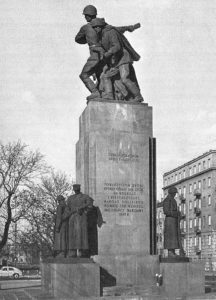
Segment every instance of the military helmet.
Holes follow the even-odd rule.
[[[168,193],[173,194],[178,192],[177,188],[174,186],[173,186],[168,189]]]
[[[104,18],[96,18],[92,20],[91,23],[91,24],[93,28],[96,27],[103,27],[107,24],[106,23]]]
[[[83,13],[84,15],[88,15],[93,16],[97,15],[97,10],[95,6],[91,5],[88,5],[84,8]]]

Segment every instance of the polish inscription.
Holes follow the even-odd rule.
[[[104,212],[109,213],[118,213],[119,216],[130,216],[131,213],[143,213],[144,209],[144,202],[142,197],[143,193],[143,185],[141,184],[119,183],[111,183],[105,182],[104,185],[105,200],[104,201]]]
[[[136,154],[131,154],[120,152],[117,153],[109,152],[108,155],[110,161],[117,162],[139,162],[139,156]]]

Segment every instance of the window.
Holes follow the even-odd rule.
[[[183,195],[185,198],[186,194],[186,187],[184,185],[183,190]]]
[[[190,201],[189,204],[189,209],[192,210],[192,201]]]
[[[197,202],[195,198],[194,203],[194,208],[198,207],[197,206]]]
[[[194,165],[193,169],[193,173],[196,174],[196,165]]]
[[[193,175],[192,174],[192,168],[190,166],[189,171],[189,176]]]
[[[184,202],[183,207],[183,213],[186,214],[186,204]]]
[[[194,183],[194,188],[193,186],[194,190],[196,190],[197,186],[195,181]]]
[[[179,172],[179,180],[181,180],[181,172]]]
[[[163,218],[162,217],[162,212],[160,210],[159,215],[159,219]]]
[[[211,159],[208,159],[208,168],[212,167],[211,166]]]
[[[194,246],[193,245],[193,240],[191,236],[190,238],[190,247]]]
[[[208,218],[208,224],[210,227],[211,223],[211,215],[209,215]]]
[[[208,244],[210,247],[211,243],[211,235],[208,235]]]
[[[192,193],[192,184],[190,184],[189,187],[189,193]]]
[[[186,231],[186,220],[184,220],[183,225],[184,230]]]
[[[182,193],[181,186],[179,189],[179,195],[183,194]]]
[[[208,187],[211,187],[211,177],[209,177],[208,180]]]
[[[194,240],[194,245],[197,246],[197,237],[195,237]]]
[[[199,216],[198,221],[198,226],[200,230],[201,228],[201,218]]]
[[[198,172],[201,172],[201,163],[199,163],[198,166]]]
[[[194,227],[198,226],[197,225],[197,220],[198,219],[194,218]]]
[[[198,202],[198,206],[201,210],[201,199],[199,199]]]
[[[169,176],[167,180],[168,184],[170,183],[170,179]]]
[[[207,168],[206,167],[206,164],[204,160],[203,162],[203,169]]]
[[[183,178],[187,177],[186,176],[186,173],[184,169],[183,171]]]
[[[198,239],[198,244],[199,250],[201,250],[202,240],[200,236]]]
[[[201,187],[201,181],[198,181],[198,188],[200,191]]]
[[[178,180],[178,177],[176,173],[175,175],[175,182],[179,181]]]
[[[185,250],[186,248],[186,239],[183,240],[183,246]]]
[[[191,230],[192,226],[192,219],[190,219],[189,222],[189,227]]]
[[[167,179],[165,179],[164,184],[166,187],[167,185]]]
[[[206,179],[203,179],[203,189],[207,188],[206,187]]]
[[[208,205],[211,205],[211,195],[208,195]]]

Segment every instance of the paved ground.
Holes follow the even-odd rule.
[[[88,298],[66,299],[55,299],[51,297],[41,295],[41,289],[36,287],[36,288],[19,289],[7,290],[0,290],[0,300],[79,300],[86,299]],[[140,296],[136,295],[132,296],[123,296],[113,297],[114,296],[107,297],[93,298],[89,298],[87,299],[96,300],[148,300],[156,300],[154,299],[161,300],[207,300],[216,299],[216,293],[211,293],[201,296],[197,297],[179,298],[155,297],[144,295],[146,296]]]

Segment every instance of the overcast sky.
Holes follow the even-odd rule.
[[[161,193],[163,173],[211,149],[216,149],[216,1],[208,0],[111,0],[107,1],[43,0],[0,0],[0,139],[4,142],[20,139],[34,149],[38,149],[45,155],[49,164],[75,178],[75,144],[78,140],[79,128],[78,130],[79,117],[86,106],[86,97],[89,93],[78,76],[88,56],[88,46],[74,43],[74,38],[79,29],[85,22],[82,11],[86,4],[94,4],[98,9],[98,17],[104,17],[111,25],[128,25],[140,22],[142,27],[133,33],[125,34],[142,59],[134,64],[141,89],[146,102],[153,107],[153,117],[154,135],[157,139],[157,151],[158,197]]]

